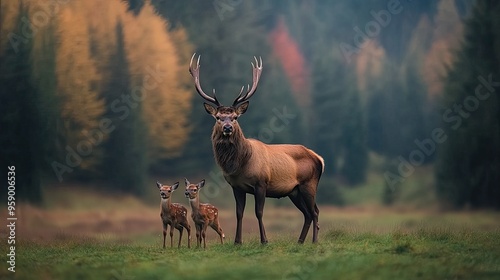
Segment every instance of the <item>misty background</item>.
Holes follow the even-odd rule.
[[[223,206],[233,205],[232,195],[213,158],[210,136],[214,121],[205,111],[188,72],[189,60],[194,52],[201,55],[200,80],[205,91],[215,88],[222,103],[228,105],[250,81],[253,56],[262,57],[264,68],[260,84],[246,114],[238,119],[245,135],[269,143],[298,143],[313,149],[325,159],[326,169],[318,190],[318,202],[323,204],[350,205],[361,203],[454,209],[500,207],[500,100],[498,95],[500,76],[500,4],[491,0],[449,0],[431,1],[381,0],[207,1],[135,0],[124,1],[18,0],[1,2],[0,87],[0,154],[3,177],[12,164],[16,169],[17,199],[44,206],[48,196],[60,187],[130,194],[148,201],[156,197],[155,180],[169,184],[187,177],[192,181],[207,179],[206,200],[216,201]]]

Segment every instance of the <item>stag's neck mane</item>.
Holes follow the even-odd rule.
[[[216,162],[222,169],[225,174],[230,175],[235,175],[239,173],[247,163],[251,155],[251,146],[250,144],[239,127],[237,127],[231,136],[224,136],[221,132],[214,128],[212,135],[212,141],[214,154]]]

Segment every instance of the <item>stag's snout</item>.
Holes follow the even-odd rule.
[[[223,127],[223,134],[226,136],[231,135],[233,131],[233,126],[230,124],[225,124]]]

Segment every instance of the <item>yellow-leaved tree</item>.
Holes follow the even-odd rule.
[[[131,102],[140,102],[144,121],[147,127],[149,158],[152,162],[162,159],[179,156],[187,140],[190,129],[188,123],[192,94],[190,86],[190,77],[186,70],[193,47],[189,42],[183,28],[179,28],[170,32],[168,23],[157,14],[149,2],[144,5],[138,14],[128,13],[123,2],[116,1],[85,1],[80,4],[80,12],[84,14],[88,21],[91,34],[92,46],[96,60],[101,85],[105,84],[109,74],[109,59],[112,50],[116,49],[116,39],[115,28],[119,20],[123,27],[126,56],[131,77],[130,92],[123,94],[132,95]]]
[[[76,1],[63,7],[59,14],[57,29],[58,42],[56,56],[57,93],[60,104],[60,116],[61,120],[58,129],[64,140],[64,149],[69,152],[68,148],[80,154],[82,161],[79,167],[84,170],[92,169],[100,162],[102,153],[100,149],[100,144],[107,135],[99,130],[99,123],[104,112],[104,102],[99,96],[96,86],[98,79],[96,65],[91,56],[88,23],[84,14],[80,12]]]
[[[143,108],[144,120],[147,126],[149,135],[149,157],[151,161],[179,156],[189,135],[190,128],[188,118],[190,112],[192,94],[190,88],[190,77],[187,71],[187,66],[192,48],[183,29],[178,29],[169,33],[167,22],[156,14],[153,8],[148,2],[137,16],[130,14],[124,14],[123,19],[125,42],[125,47],[132,77],[132,90],[141,89],[141,100]]]

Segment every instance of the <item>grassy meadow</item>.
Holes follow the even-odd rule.
[[[47,192],[47,203],[42,207],[23,205],[17,209],[18,219],[16,230],[16,273],[8,272],[4,261],[0,273],[0,279],[500,279],[500,213],[483,211],[441,212],[435,209],[417,210],[396,206],[389,208],[369,203],[363,206],[348,201],[352,206],[339,208],[328,206],[321,206],[319,244],[311,244],[311,231],[304,245],[296,243],[302,224],[302,216],[296,208],[267,203],[264,217],[270,243],[264,246],[259,243],[258,228],[253,212],[252,197],[248,197],[244,223],[243,246],[233,246],[235,216],[231,207],[221,210],[221,224],[226,235],[226,244],[219,244],[215,233],[209,228],[207,249],[187,248],[186,233],[181,248],[161,248],[162,239],[158,200],[148,203],[126,195],[108,195],[73,187],[52,189]],[[359,197],[364,190],[358,189],[345,194],[346,198]],[[0,250],[7,253],[7,241],[2,231]],[[173,200],[187,204],[179,193]],[[179,236],[175,231],[174,244]],[[4,221],[5,213],[1,212]]]

